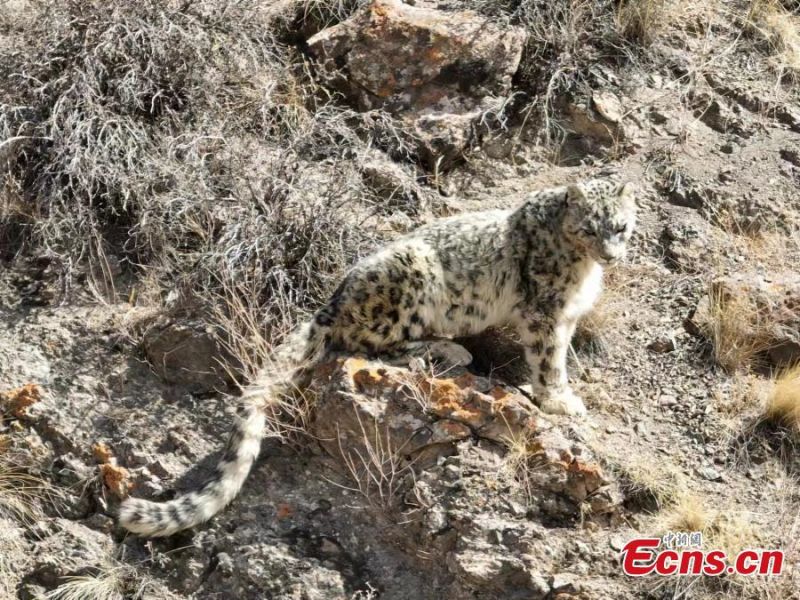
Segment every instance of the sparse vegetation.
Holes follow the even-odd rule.
[[[413,461],[409,461],[402,453],[402,448],[395,447],[388,432],[383,428],[377,420],[365,424],[360,415],[356,413],[362,436],[360,447],[341,448],[341,441],[339,448],[343,462],[355,487],[349,488],[358,493],[371,506],[377,507],[388,513],[392,512],[395,508],[400,492],[407,487],[407,477],[413,477]]]
[[[659,514],[659,529],[666,531],[701,532],[705,534],[709,531],[714,515],[712,511],[708,509],[704,501],[693,494],[684,491],[670,507]]]
[[[148,598],[155,600],[166,600],[169,596],[165,595],[147,578],[130,566],[109,560],[109,564],[101,565],[94,574],[69,577],[56,588],[47,593],[46,598],[50,600],[123,600],[127,599],[136,600]]]
[[[770,347],[770,338],[765,329],[769,325],[764,320],[760,311],[751,298],[744,296],[730,296],[718,287],[712,285],[709,292],[710,336],[713,346],[714,361],[727,371],[732,373],[740,369],[752,367],[760,355]]]
[[[751,0],[747,23],[748,28],[768,45],[774,65],[778,72],[795,81],[800,77],[800,17],[788,9],[778,0]]]
[[[534,488],[532,478],[532,471],[533,467],[531,458],[534,453],[532,436],[524,433],[518,435],[508,437],[505,442],[507,450],[503,464],[505,470],[505,474],[510,480],[515,482],[524,493],[529,504],[533,498]]]
[[[734,556],[743,549],[759,547],[759,534],[750,515],[732,506],[712,508],[710,500],[685,491],[678,499],[657,517],[659,531],[688,532],[701,532],[703,536],[703,547],[723,550],[729,556]]]
[[[655,460],[652,456],[641,453],[635,453],[628,456],[613,459],[610,466],[612,471],[618,474],[626,489],[628,497],[645,507],[660,509],[674,504],[683,498],[688,482],[679,466],[664,460]]]
[[[270,316],[289,317],[328,292],[333,279],[372,238],[365,228],[373,211],[359,173],[358,160],[391,121],[380,114],[358,115],[323,96],[310,79],[302,57],[289,45],[277,40],[276,10],[261,11],[259,3],[181,3],[149,2],[114,6],[81,1],[45,4],[33,28],[20,35],[20,50],[0,59],[3,80],[14,83],[0,91],[0,136],[7,141],[7,162],[2,220],[6,233],[18,232],[1,251],[6,257],[29,245],[45,248],[68,280],[89,278],[110,299],[130,291],[118,289],[120,269],[149,277],[160,289],[178,290],[184,306],[202,307],[221,281],[257,278],[261,310]],[[308,2],[298,16],[318,15],[322,7]]]
[[[780,371],[775,378],[767,397],[765,413],[768,418],[784,425],[795,432],[800,433],[800,363]]]
[[[13,436],[0,435],[0,520],[4,533],[0,537],[0,595],[11,597],[20,578],[20,568],[28,561],[19,558],[27,553],[28,542],[25,538],[31,526],[45,515],[44,504],[54,505],[59,495],[58,490],[51,485],[30,462],[31,453],[17,450]]]
[[[48,481],[38,474],[36,466],[22,462],[32,460],[31,454],[26,452],[16,452],[12,447],[13,442],[11,436],[0,436],[0,518],[8,519],[23,524],[31,524],[37,519],[42,517],[42,503],[56,500],[57,492]]]
[[[622,36],[641,44],[649,44],[663,27],[668,14],[665,0],[622,0],[617,9],[617,20],[619,29]]]

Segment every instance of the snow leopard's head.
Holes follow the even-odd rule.
[[[633,183],[619,184],[610,180],[593,180],[568,186],[566,194],[567,209],[563,225],[564,234],[579,251],[604,264],[616,262],[624,257],[628,241],[632,235],[636,220],[635,187]]]

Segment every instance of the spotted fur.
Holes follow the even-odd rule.
[[[526,349],[526,359],[532,373],[532,390],[542,409],[552,413],[585,414],[583,402],[569,388],[566,366],[567,349],[578,318],[590,309],[601,291],[602,265],[622,258],[633,230],[636,211],[632,184],[619,185],[606,179],[537,191],[516,209],[481,212],[437,220],[392,243],[352,267],[330,299],[280,350],[274,363],[246,393],[244,406],[213,478],[199,490],[162,504],[132,498],[121,504],[120,523],[129,530],[149,536],[167,535],[203,522],[223,508],[237,494],[257,456],[264,426],[264,411],[279,391],[285,372],[292,383],[300,365],[312,364],[331,351],[365,354],[369,356],[400,356],[431,352],[465,365],[472,359],[467,351],[444,338],[474,334],[494,325],[514,327]]]

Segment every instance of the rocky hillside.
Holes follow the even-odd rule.
[[[580,0],[224,0],[109,2],[90,0],[2,0],[0,9],[0,599],[537,599],[797,598],[800,408],[800,8],[795,0]],[[604,294],[573,339],[569,377],[590,410],[587,419],[544,415],[527,399],[519,345],[502,330],[462,341],[476,358],[467,369],[399,368],[358,357],[337,357],[317,367],[310,387],[285,400],[289,418],[275,424],[241,496],[206,526],[164,539],[142,540],[117,529],[113,511],[126,495],[164,500],[204,480],[224,442],[239,391],[286,333],[327,297],[348,265],[388,240],[441,215],[515,205],[537,188],[611,174],[639,186],[640,221],[627,262],[607,271]],[[704,549],[780,548],[787,555],[782,576],[626,577],[620,567],[620,549],[633,537],[658,537],[668,532],[702,532]]]

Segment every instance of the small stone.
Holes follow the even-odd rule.
[[[620,100],[614,93],[607,91],[595,91],[592,96],[593,103],[595,108],[602,117],[614,123],[618,123],[622,120],[624,112]]]
[[[662,394],[659,399],[659,405],[667,407],[669,406],[673,406],[677,404],[677,400],[675,396],[668,394]]]
[[[662,336],[652,341],[646,348],[652,352],[661,354],[671,352],[676,349],[676,342],[673,336],[669,335],[670,336]]]
[[[612,536],[609,541],[609,546],[614,550],[618,552],[622,550],[627,542],[625,538],[621,536]]]
[[[709,481],[715,482],[716,481],[723,481],[723,477],[721,473],[712,467],[706,466],[698,469],[697,471],[700,476]]]
[[[568,573],[556,573],[551,580],[551,589],[556,593],[577,593],[579,590],[575,575]]]
[[[217,563],[217,570],[224,576],[228,576],[233,574],[234,570],[234,564],[232,559],[229,554],[222,552],[216,555]]]
[[[800,167],[800,151],[793,149],[781,149],[779,152],[781,158],[795,166]]]
[[[589,383],[597,383],[601,381],[603,376],[603,371],[596,367],[591,367],[583,371],[582,376],[584,380]]]
[[[99,513],[95,513],[86,519],[83,523],[88,527],[94,530],[101,531],[105,533],[110,533],[114,528],[115,524],[114,520],[106,515]]]
[[[635,432],[640,435],[646,435],[647,433],[647,429],[644,423],[640,422],[635,424],[634,429]]]

